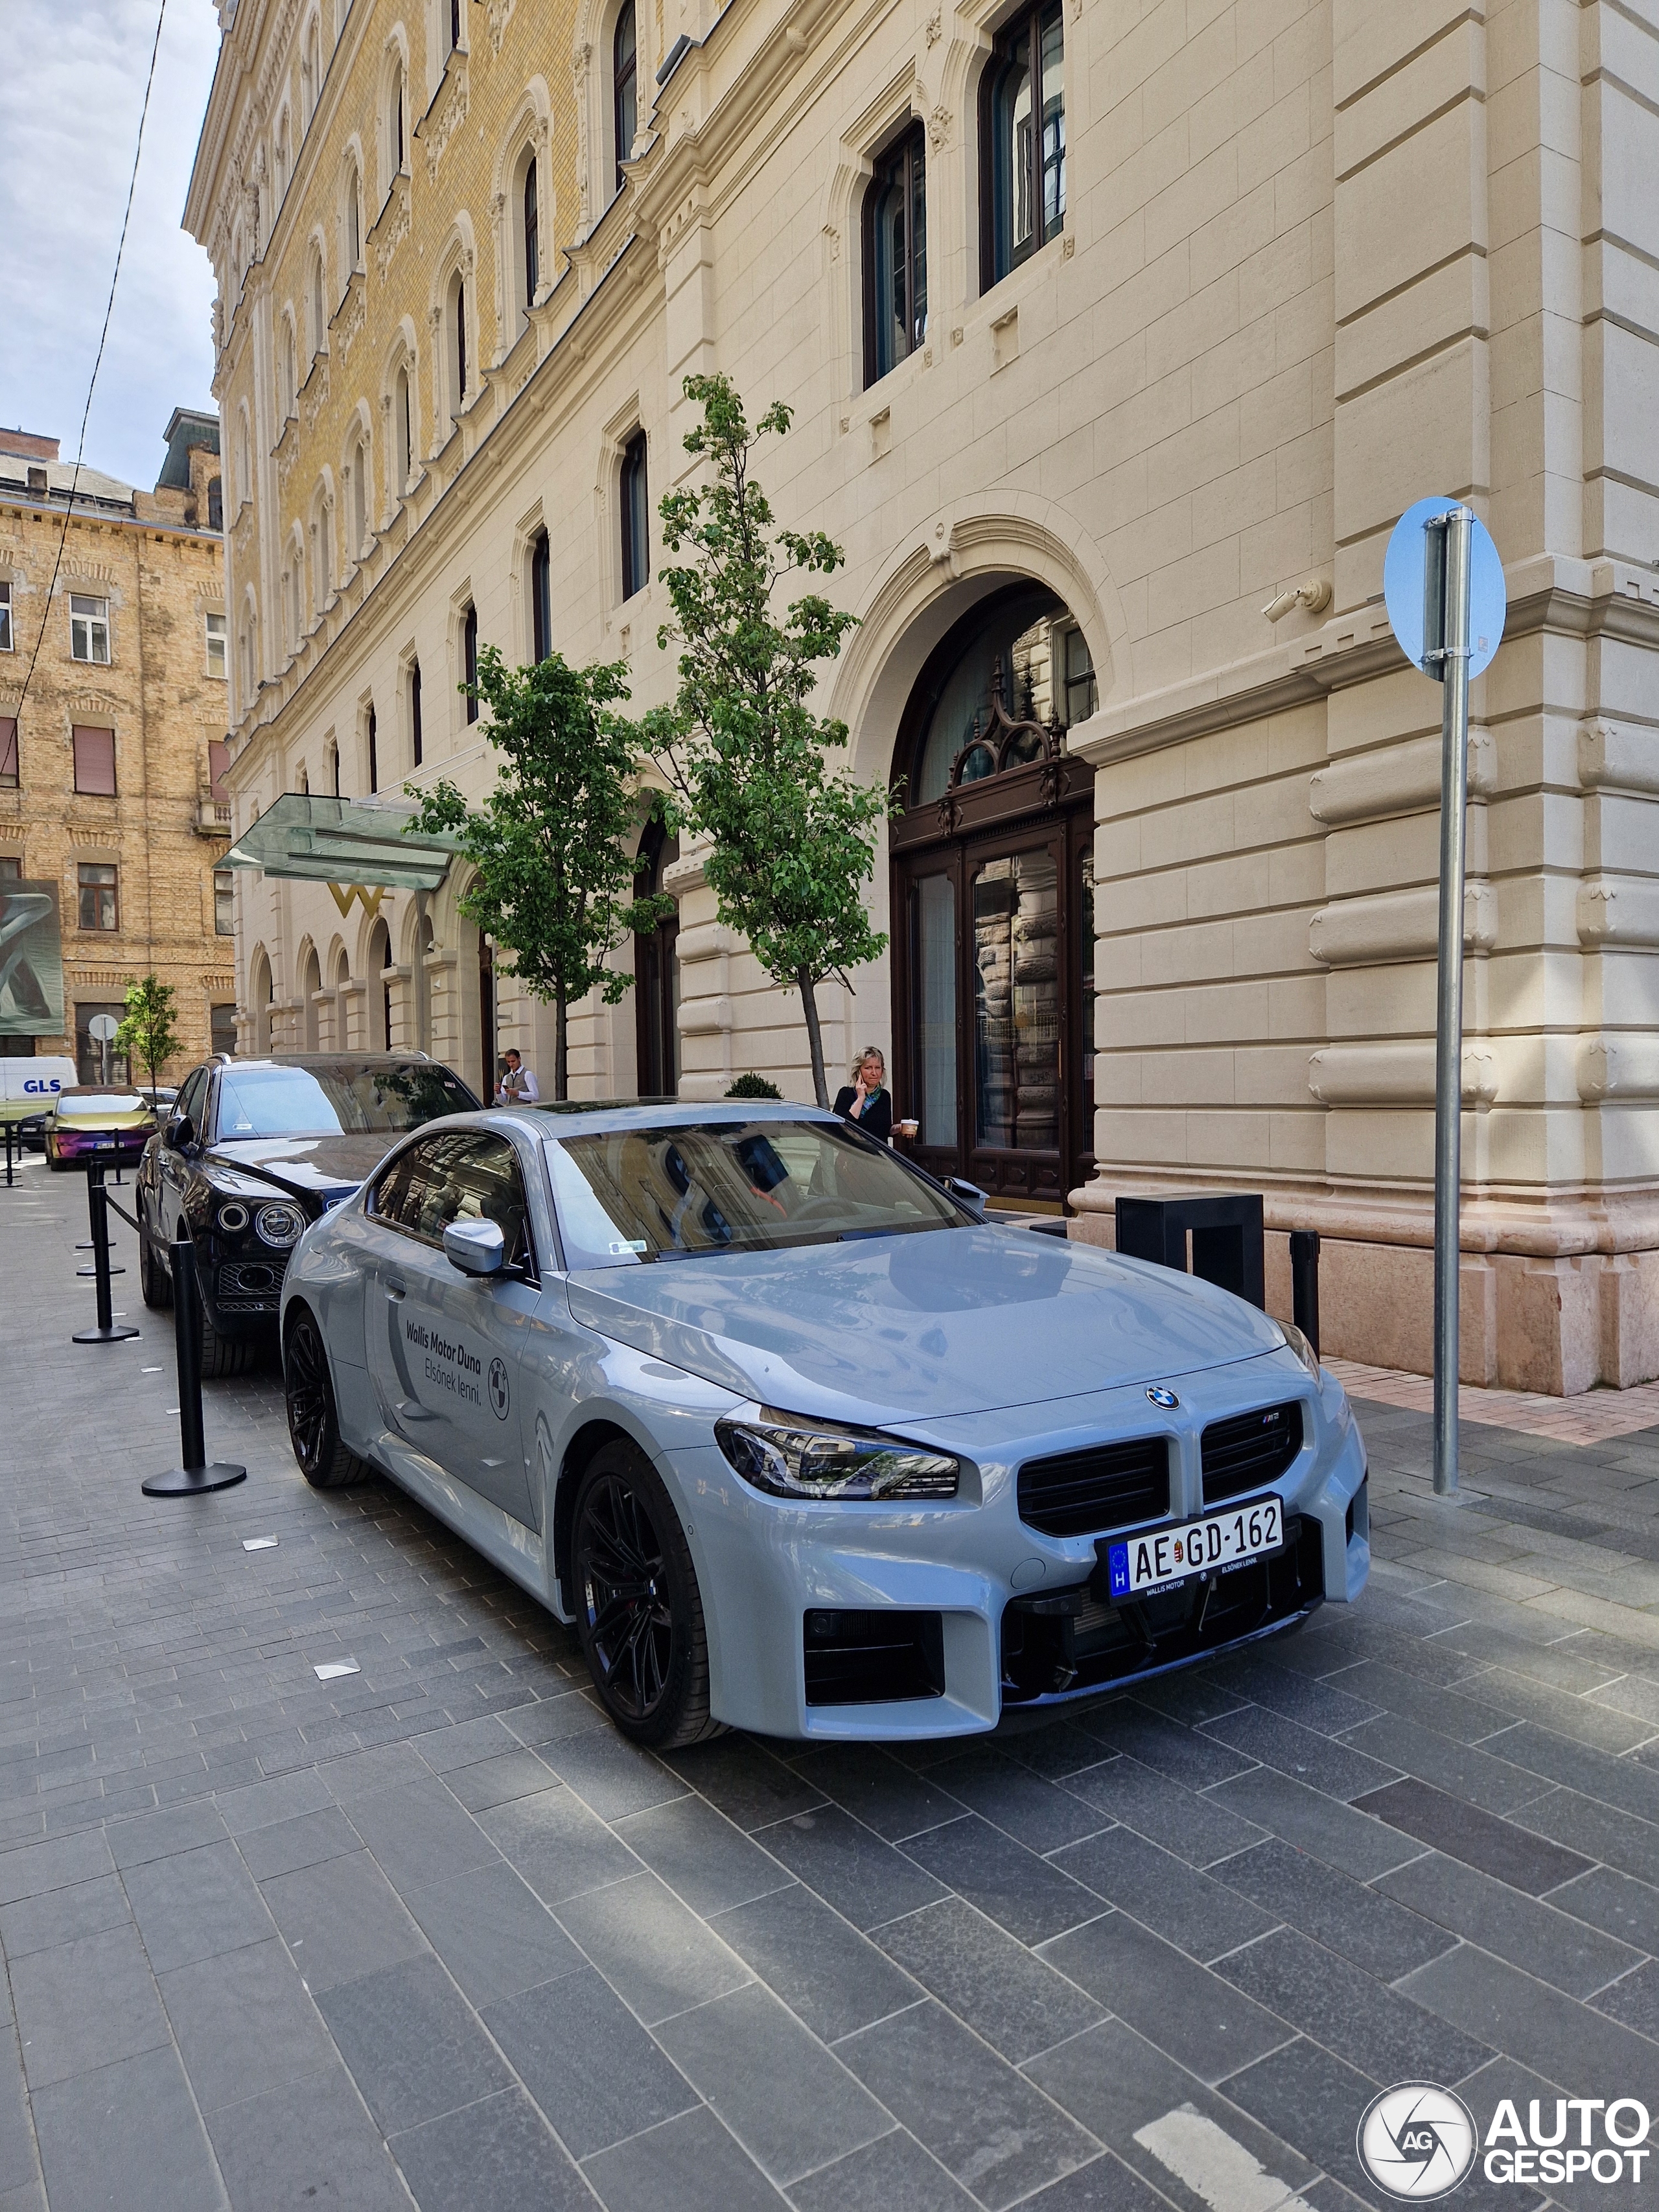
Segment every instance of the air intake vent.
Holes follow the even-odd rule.
[[[1202,1433],[1203,1499],[1210,1505],[1267,1487],[1288,1468],[1300,1450],[1304,1435],[1300,1402],[1292,1401],[1212,1424]]]
[[[1149,1437],[1116,1444],[1098,1446],[1026,1462],[1018,1471],[1018,1515],[1026,1524],[1056,1538],[1098,1534],[1165,1516],[1170,1510],[1169,1443],[1164,1437]]]

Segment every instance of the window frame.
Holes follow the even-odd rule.
[[[211,872],[214,925],[215,934],[220,936],[234,936],[235,933],[234,916],[234,870],[224,867],[215,867]]]
[[[524,271],[526,311],[534,307],[540,280],[539,260],[539,208],[538,160],[532,151],[526,166],[522,187],[520,234]]]
[[[207,675],[224,679],[228,675],[228,617],[224,612],[208,610],[204,612],[205,665]]]
[[[469,600],[463,615],[461,640],[464,679],[466,689],[464,694],[465,721],[469,726],[476,724],[479,718],[480,704],[476,691],[477,675],[478,630],[476,605]]]
[[[70,647],[72,660],[88,665],[112,665],[112,629],[108,597],[71,592],[70,595]],[[88,649],[84,653],[76,650],[78,626],[84,625]],[[94,648],[101,642],[101,653]]]
[[[111,934],[119,933],[119,868],[117,863],[82,861],[76,866],[77,928],[88,933]],[[93,911],[103,912],[103,893],[107,893],[108,921],[87,921],[88,894],[98,902]]]
[[[377,1172],[369,1192],[369,1216],[386,1229],[430,1250],[442,1251],[442,1231],[434,1237],[382,1207],[382,1192],[420,1152],[437,1146],[465,1146],[458,1157],[464,1161],[470,1151],[498,1146],[504,1152],[517,1178],[523,1224],[523,1257],[516,1261],[508,1253],[507,1271],[519,1270],[526,1281],[535,1285],[540,1279],[530,1195],[532,1178],[519,1149],[507,1136],[488,1129],[472,1127],[419,1133]],[[445,1228],[459,1216],[452,1215]],[[399,1204],[408,1194],[399,1193]]]
[[[365,734],[367,749],[368,793],[371,796],[379,791],[377,712],[371,702],[368,707],[365,723]]]
[[[118,765],[115,728],[106,725],[71,725],[72,791],[76,796],[119,797]],[[85,753],[89,774],[95,752],[100,761],[106,752],[108,765],[108,788],[89,781],[82,783],[82,738],[108,740],[106,749],[100,744],[95,749],[89,744]]]
[[[638,26],[635,0],[623,0],[613,29],[611,46],[611,114],[615,160],[615,192],[619,194],[626,183],[623,164],[630,158],[638,125]],[[632,125],[624,145],[623,129],[624,101],[628,107]],[[624,23],[629,30],[629,45],[625,61],[621,51]]]
[[[1066,211],[1064,10],[1060,0],[1032,0],[1001,31],[981,78],[979,109],[980,149],[981,289],[985,294],[1063,234]],[[1017,184],[1011,164],[1006,181],[1000,175],[1000,151],[995,127],[998,99],[1012,68],[1022,62],[1027,70],[1036,125],[1030,133],[1029,168],[1025,180],[1033,212],[1032,234],[1022,249],[1012,243],[1012,215],[1006,265],[998,265],[1001,248],[1000,198],[1005,188],[1012,204]],[[1042,62],[1043,28],[1057,24],[1061,37],[1058,210],[1051,228],[1047,217],[1045,195],[1047,129],[1042,109]]]
[[[15,650],[14,628],[13,579],[0,577],[0,651],[10,653]]]
[[[421,665],[417,658],[409,663],[408,690],[412,765],[418,769],[423,763],[423,728]]]
[[[631,433],[623,447],[618,476],[623,602],[628,602],[649,582],[651,575],[647,439],[642,427]]]
[[[19,718],[15,715],[0,715],[0,789],[10,790],[21,788],[21,740],[19,732]]]
[[[864,197],[862,230],[864,316],[864,384],[867,390],[921,349],[927,340],[927,185],[925,125],[913,117],[876,160]],[[881,362],[878,228],[882,214],[882,203],[896,186],[903,192],[906,223],[904,351],[884,366]],[[921,333],[911,337],[916,317],[918,258],[920,262]],[[915,252],[918,227],[921,232],[921,254]],[[918,198],[921,204],[921,225],[916,222]]]
[[[550,587],[550,543],[548,530],[544,526],[537,532],[531,543],[530,586],[532,665],[538,665],[550,657],[552,651]]]

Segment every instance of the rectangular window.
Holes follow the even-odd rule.
[[[108,599],[72,592],[70,601],[72,658],[76,661],[107,665],[111,659]]]
[[[865,331],[865,382],[870,386],[924,343],[927,328],[925,134],[918,125],[878,164],[866,196],[864,230]]]
[[[103,1043],[92,1038],[89,1024],[95,1016],[106,1015],[118,1023],[125,1018],[125,1004],[118,1002],[81,1002],[75,1008],[76,1054],[79,1080],[83,1085],[96,1085],[106,1081],[124,1084],[131,1078],[128,1060],[112,1042]]]
[[[223,679],[227,672],[227,618],[223,613],[207,612],[204,617],[207,672],[211,676]]]
[[[107,728],[75,725],[72,733],[75,791],[79,794],[114,796],[117,791],[116,773],[115,731]]]
[[[422,765],[423,756],[423,738],[421,670],[416,661],[410,666],[409,691],[412,761],[416,769]]]
[[[12,581],[8,579],[0,580],[0,651],[11,652],[14,648],[14,641],[12,623]]]
[[[20,857],[0,855],[0,885],[20,882],[22,878],[22,863]]]
[[[648,496],[647,473],[647,441],[644,431],[635,432],[624,450],[620,477],[623,580],[623,598],[627,600],[643,587],[650,575]]]
[[[77,869],[80,927],[83,930],[114,932],[118,928],[118,871],[114,865],[80,863]]]
[[[469,605],[465,612],[463,627],[463,652],[465,691],[465,720],[470,726],[478,720],[479,704],[477,695],[478,639],[477,618],[475,606]]]
[[[234,1056],[236,1043],[235,1008],[234,1004],[213,1005],[210,1010],[210,1048],[213,1053]]]
[[[532,659],[538,664],[548,658],[551,651],[550,628],[550,550],[548,532],[544,529],[538,533],[532,546],[531,608],[532,620]]]
[[[228,936],[234,934],[234,872],[228,867],[213,871],[214,917],[216,933]]]
[[[16,717],[0,717],[0,789],[16,789],[19,785],[19,750]]]
[[[981,84],[981,289],[989,288],[1061,231],[1066,202],[1062,12],[1058,0],[1024,11],[1000,38]]]
[[[1062,631],[1055,641],[1059,650],[1065,724],[1067,727],[1091,717],[1096,712],[1097,699],[1096,678],[1088,644],[1080,629],[1073,628]]]
[[[368,787],[370,793],[377,793],[378,789],[377,722],[374,709],[371,707],[368,712],[366,729],[368,759]]]

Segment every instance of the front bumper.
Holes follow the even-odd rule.
[[[1304,1403],[1303,1446],[1280,1478],[1261,1486],[1284,1500],[1286,1542],[1273,1557],[1135,1605],[1113,1606],[1100,1585],[1093,1534],[1048,1537],[1019,1518],[1017,1473],[1023,1460],[1148,1426],[1145,1391],[1120,1391],[1008,1414],[921,1425],[909,1433],[963,1454],[964,1493],[948,1504],[804,1506],[761,1495],[741,1482],[714,1445],[661,1454],[657,1463],[680,1507],[702,1589],[716,1717],[778,1737],[877,1740],[963,1735],[994,1728],[1005,1711],[1085,1698],[1294,1626],[1322,1602],[1357,1598],[1370,1570],[1364,1449],[1339,1385],[1327,1375],[1317,1388],[1288,1354],[1182,1379],[1180,1411],[1155,1417],[1172,1443],[1170,1522],[1194,1518],[1203,1509],[1200,1434],[1208,1421],[1297,1397]]]

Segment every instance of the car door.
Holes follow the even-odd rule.
[[[438,1133],[408,1147],[375,1190],[378,1224],[366,1308],[367,1353],[380,1411],[393,1437],[528,1527],[539,1527],[539,1486],[527,1479],[524,1391],[516,1386],[540,1292],[523,1172],[514,1147],[505,1136],[471,1128]],[[442,1252],[442,1232],[453,1221],[495,1220],[506,1235],[510,1271],[497,1278],[470,1278],[453,1267]]]
[[[162,1243],[169,1245],[178,1231],[192,1169],[191,1158],[161,1143],[155,1149],[155,1229]],[[197,1069],[187,1078],[175,1103],[173,1114],[190,1119],[194,1134],[192,1155],[202,1142],[210,1072],[205,1067]]]

